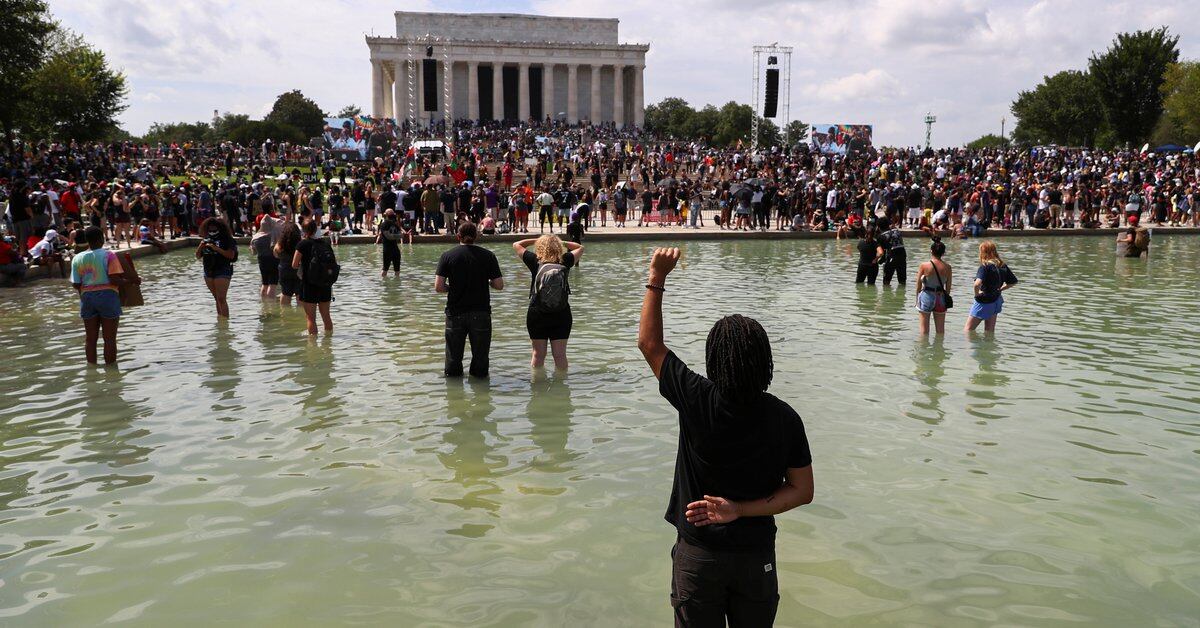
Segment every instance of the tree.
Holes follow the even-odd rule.
[[[338,114],[332,117],[340,118],[353,118],[359,116],[362,112],[361,107],[351,104],[344,107],[336,113]]]
[[[1171,36],[1165,26],[1154,30],[1119,34],[1105,53],[1099,55],[1093,54],[1089,61],[1089,72],[1097,87],[1107,121],[1119,141],[1133,144],[1142,143],[1151,133],[1163,112],[1163,96],[1161,89],[1168,66],[1178,61],[1178,36]]]
[[[50,37],[49,56],[41,66],[30,75],[26,88],[29,97],[25,102],[21,112],[22,130],[33,136],[66,140],[73,139],[88,141],[107,137],[117,126],[116,116],[127,108],[125,98],[128,92],[123,74],[109,67],[104,53],[90,46],[79,36],[68,30],[59,30]]]
[[[742,140],[745,144],[749,146],[750,134],[754,112],[750,105],[729,101],[720,108],[717,126],[713,134],[713,144],[720,146],[727,146],[735,144],[738,140]]]
[[[258,145],[269,139],[276,141],[284,141],[296,143],[305,142],[306,136],[303,131],[293,126],[268,119],[260,121],[250,121],[235,128],[229,136],[228,140],[244,145]]]
[[[794,120],[788,123],[787,127],[788,142],[793,146],[797,144],[805,142],[808,138],[809,129],[809,125],[799,120]]]
[[[182,122],[178,123],[154,123],[142,139],[146,142],[151,144],[164,143],[168,144],[173,143],[198,142],[213,139],[213,128],[209,123],[203,122],[187,123]]]
[[[1165,74],[1161,91],[1163,98],[1163,115],[1154,137],[1156,145],[1171,142],[1193,145],[1200,140],[1200,62],[1189,61],[1171,64]]]
[[[981,137],[966,144],[966,148],[974,150],[993,148],[1002,148],[1008,146],[1008,140],[998,135],[989,133],[982,136]]]
[[[1069,70],[1047,77],[1033,91],[1022,91],[1012,104],[1011,111],[1017,119],[1017,125],[1014,131],[1014,140],[1021,144],[1056,144],[1072,146],[1093,146],[1104,119],[1095,84],[1086,73]]]
[[[212,139],[219,141],[228,140],[237,128],[251,122],[249,115],[243,114],[235,114],[227,112],[217,117],[212,125]]]
[[[293,127],[300,130],[305,137],[317,137],[323,132],[325,115],[319,106],[313,101],[305,96],[297,89],[280,95],[276,100],[272,109],[264,121]]]
[[[782,140],[782,135],[779,128],[772,120],[760,117],[758,123],[758,147],[769,148],[779,146]]]
[[[680,138],[687,138],[692,131],[692,120],[696,112],[685,100],[675,97],[670,97],[646,108],[644,120],[646,129],[653,133],[666,136]]]
[[[45,2],[41,0],[0,0],[0,122],[9,150],[13,148],[14,136],[27,94],[27,85],[31,76],[43,63],[47,50],[47,38],[57,29],[49,14]]]

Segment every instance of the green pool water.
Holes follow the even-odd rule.
[[[441,376],[443,299],[431,291],[438,246],[407,250],[400,279],[379,280],[375,248],[342,246],[343,278],[335,289],[333,339],[307,340],[301,313],[258,301],[255,264],[239,262],[231,292],[232,321],[217,323],[195,260],[184,252],[141,260],[147,303],[122,319],[120,370],[86,368],[73,289],[52,280],[0,294],[0,623],[7,626],[176,625],[445,625],[644,626],[669,624],[669,550],[675,534],[661,518],[670,488],[677,428],[634,344],[649,242],[592,245],[571,277],[575,318],[569,375],[531,374],[522,313],[528,274],[506,247],[497,247],[510,288],[494,297],[496,331],[488,383],[448,381]],[[797,407],[809,430],[817,487],[815,503],[779,517],[780,625],[1024,625],[1195,626],[1200,612],[1200,353],[1196,344],[1200,238],[1158,237],[1151,261],[1114,259],[1109,238],[1049,238],[1001,241],[1001,251],[1023,281],[1009,294],[996,338],[968,338],[960,331],[969,298],[962,279],[945,339],[920,340],[910,290],[854,286],[852,243],[827,241],[690,242],[666,298],[666,342],[702,373],[704,333],[718,316],[738,311],[758,317],[771,335],[777,367],[772,391]],[[951,242],[950,259],[961,278],[973,273],[973,247]],[[922,245],[910,241],[910,280]]]

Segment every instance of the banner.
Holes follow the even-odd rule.
[[[871,149],[872,143],[872,126],[861,124],[811,124],[810,141],[813,149],[824,154],[845,155],[856,156]]]
[[[373,118],[369,116],[362,115],[352,118],[326,118],[322,139],[326,148],[330,149],[340,159],[367,160],[369,152],[382,153],[384,149],[397,135],[397,126],[394,120],[389,118]]]

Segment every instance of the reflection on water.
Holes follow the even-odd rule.
[[[343,246],[332,336],[307,337],[302,311],[260,300],[253,264],[238,265],[231,291],[232,319],[216,322],[195,259],[179,254],[141,262],[147,305],[125,313],[119,370],[85,368],[75,294],[65,283],[41,282],[26,291],[5,293],[0,370],[0,619],[4,625],[87,625],[123,621],[140,624],[653,625],[667,623],[671,530],[663,520],[679,426],[634,345],[646,259],[657,242],[589,245],[589,261],[572,276],[574,319],[570,375],[529,370],[523,289],[495,293],[491,380],[442,378],[444,297],[432,293],[430,277],[441,246],[406,249],[400,278],[378,278],[378,250]],[[816,460],[817,501],[779,519],[780,625],[1193,625],[1200,602],[1200,535],[1194,523],[1200,496],[1200,350],[1186,340],[1200,295],[1200,239],[1157,237],[1151,260],[1114,259],[1110,238],[1000,240],[1000,250],[1022,281],[1009,293],[996,335],[961,333],[969,298],[947,318],[948,335],[920,338],[909,288],[854,286],[854,243],[749,241],[688,243],[665,305],[667,343],[694,369],[703,371],[704,339],[714,319],[738,311],[760,319],[772,339],[776,370],[772,390],[803,415]],[[974,243],[951,242],[948,260],[966,277],[977,262]],[[517,286],[529,276],[504,246],[496,246],[505,276]]]

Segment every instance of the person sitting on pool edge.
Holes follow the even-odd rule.
[[[774,551],[776,529],[773,516],[813,501],[814,489],[810,450],[801,418],[788,404],[766,392],[774,374],[770,341],[759,322],[737,314],[717,320],[708,335],[705,348],[706,378],[693,372],[663,343],[662,306],[666,279],[681,257],[678,248],[655,250],[641,312],[638,346],[659,382],[659,392],[678,412],[680,427],[673,486],[665,518],[678,530],[673,552],[671,599],[676,626],[723,626],[727,617],[731,626],[769,626],[773,622],[778,606],[778,582]]]

